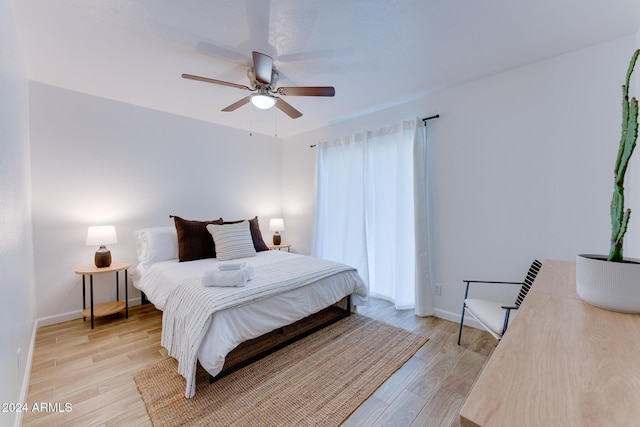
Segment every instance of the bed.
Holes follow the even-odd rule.
[[[245,253],[238,249],[230,258],[222,240],[211,237],[217,250],[216,257],[182,260],[180,248],[186,238],[176,219],[176,227],[158,227],[135,231],[139,262],[133,275],[134,286],[163,313],[163,328],[162,343],[179,363],[179,371],[187,381],[185,396],[192,397],[195,393],[195,367],[198,362],[213,378],[222,371],[227,354],[242,343],[291,324],[334,304],[348,296],[354,306],[366,303],[368,290],[355,269],[345,265],[278,250],[266,250],[261,236],[256,235],[257,217],[252,223],[214,221],[216,230],[239,233],[246,241],[246,232],[251,235],[253,251]],[[243,286],[231,287],[205,286],[208,276],[231,264],[242,264],[244,269],[250,270],[253,276]],[[214,228],[210,220],[205,227]],[[253,244],[259,236],[261,243]]]

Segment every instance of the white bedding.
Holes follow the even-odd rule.
[[[340,300],[346,296],[353,294],[352,301],[354,305],[361,305],[366,301],[368,290],[356,272],[348,271],[316,281],[306,286],[266,298],[254,303],[233,307],[214,313],[207,331],[198,351],[198,361],[212,375],[217,375],[222,369],[226,355],[239,344],[285,325],[292,323],[318,311]],[[147,298],[160,310],[164,309],[167,298],[173,289],[184,281],[202,277],[205,271],[218,268],[220,262],[214,258],[180,263],[176,260],[158,262],[145,269],[140,263],[134,275],[134,285],[146,294]],[[278,251],[258,252],[257,257],[243,258],[243,262],[255,267],[302,255]]]

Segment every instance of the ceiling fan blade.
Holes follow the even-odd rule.
[[[252,53],[255,72],[256,76],[256,80],[263,84],[270,85],[271,83],[273,64],[273,60],[270,56],[263,54],[259,52],[253,51]]]
[[[249,90],[253,90],[247,86],[215,79],[209,78],[188,74],[182,74],[182,78],[188,79],[211,83],[228,86],[240,89]]]
[[[276,102],[275,106],[278,108],[293,119],[294,119],[298,118],[302,116],[302,113],[300,112],[285,101],[280,98],[276,98]]]
[[[271,0],[244,0],[244,6],[246,17],[246,27],[249,33],[248,45],[261,50],[269,54],[276,53],[275,49],[268,44],[270,32],[270,18],[272,13]],[[268,50],[263,50],[268,47]]]
[[[324,96],[333,97],[335,94],[335,87],[281,87],[276,91],[280,94],[290,96]]]
[[[246,104],[249,103],[251,96],[248,96],[232,104],[221,110],[221,111],[225,112],[229,112],[233,111]]]

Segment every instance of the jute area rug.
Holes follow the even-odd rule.
[[[361,315],[354,314],[211,384],[205,370],[198,366],[196,395],[190,399],[185,398],[185,381],[177,372],[177,362],[172,357],[134,374],[134,378],[154,426],[200,425],[225,426],[338,426],[388,378],[408,360],[429,339]]]

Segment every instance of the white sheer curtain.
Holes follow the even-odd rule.
[[[333,141],[318,144],[316,228],[315,256],[353,265],[368,284],[372,295],[390,300],[400,309],[415,308],[418,315],[423,316],[433,314],[433,301],[430,282],[428,248],[426,145],[424,128],[421,120],[417,119],[374,131],[368,131]]]

